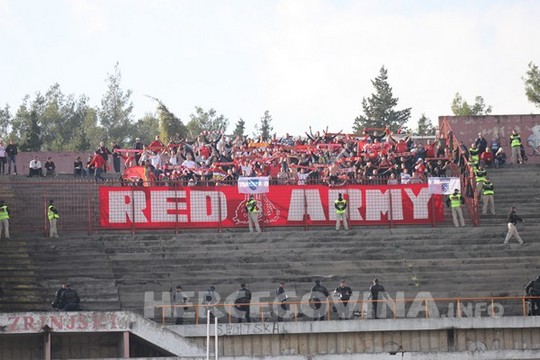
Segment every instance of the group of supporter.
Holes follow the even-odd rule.
[[[395,134],[386,129],[367,129],[362,135],[322,132],[313,133],[311,129],[304,136],[294,137],[287,134],[279,139],[275,134],[270,140],[224,135],[220,132],[204,132],[192,140],[173,138],[165,145],[158,136],[148,145],[142,144],[138,138],[130,149],[117,149],[111,152],[123,159],[126,168],[137,166],[144,167],[145,178],[160,184],[175,182],[184,185],[204,184],[209,185],[235,184],[239,177],[269,176],[272,184],[326,184],[333,186],[348,184],[369,184],[373,185],[423,183],[427,176],[445,176],[448,163],[447,139],[442,137],[435,142],[428,140],[425,144],[412,140],[410,134]]]

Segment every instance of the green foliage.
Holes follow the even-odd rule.
[[[467,103],[462,97],[458,91],[453,100],[451,105],[451,109],[454,115],[459,116],[474,116],[487,115],[492,112],[492,107],[485,104],[483,97],[479,96],[475,96],[475,102],[472,106]]]
[[[266,110],[263,117],[261,117],[261,120],[259,125],[255,125],[256,134],[254,134],[258,137],[259,136],[265,141],[270,140],[271,136],[271,132],[273,131],[273,128],[271,124],[272,120],[272,116],[270,115],[269,110]]]
[[[5,138],[8,132],[8,129],[11,123],[11,117],[10,108],[8,104],[6,104],[4,108],[5,109],[0,109],[0,138]]]
[[[72,95],[64,96],[58,84],[53,84],[44,96],[38,92],[32,100],[27,94],[11,123],[12,135],[17,138],[21,139],[21,148],[57,151],[87,150],[96,145],[104,137],[104,132],[98,128],[94,110],[89,107],[87,96],[82,96],[77,99]],[[95,121],[87,121],[89,114],[93,115]],[[97,133],[100,137],[96,138]]]
[[[36,110],[32,110],[29,114],[28,128],[26,132],[22,138],[21,150],[26,151],[38,151],[42,150],[41,128],[39,122],[38,114]]]
[[[143,144],[149,144],[155,139],[156,131],[159,127],[160,121],[155,115],[151,113],[147,113],[143,118],[138,120],[135,126],[135,134],[134,138],[139,137]]]
[[[432,124],[431,120],[424,115],[426,114],[422,114],[420,118],[418,119],[417,128],[413,133],[413,135],[421,136],[430,135],[436,135],[436,129]]]
[[[131,100],[132,90],[122,90],[120,85],[121,81],[121,73],[118,62],[116,63],[113,74],[109,74],[107,79],[108,85],[107,91],[104,95],[101,101],[101,108],[98,113],[99,118],[101,125],[105,128],[108,139],[117,141],[119,143],[126,143],[133,140],[131,133],[133,129],[132,116],[133,104]]]
[[[235,129],[233,133],[233,135],[242,137],[244,136],[245,128],[245,122],[241,117],[238,122],[236,124]]]
[[[531,62],[528,64],[529,68],[526,74],[526,78],[523,78],[525,85],[525,92],[528,100],[534,104],[538,107],[540,107],[540,70],[538,66]]]
[[[393,98],[392,89],[388,82],[388,78],[387,69],[382,66],[378,77],[371,81],[376,91],[370,98],[363,98],[362,104],[364,115],[360,115],[354,119],[353,130],[358,134],[362,132],[364,128],[384,128],[388,127],[391,131],[397,131],[409,120],[411,108],[404,109],[398,111],[393,109],[397,106],[399,98]]]
[[[177,139],[185,138],[187,134],[187,129],[183,122],[171,112],[168,109],[161,101],[158,101],[158,107],[157,109],[159,125],[160,133],[160,138],[165,143],[169,140],[173,138],[179,138]]]
[[[187,125],[187,131],[189,138],[195,138],[203,131],[220,131],[225,132],[228,126],[229,120],[222,115],[217,116],[216,111],[212,108],[206,112],[200,107],[195,107],[195,114],[190,114],[190,120]]]

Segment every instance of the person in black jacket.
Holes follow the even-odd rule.
[[[378,306],[379,294],[382,293],[386,292],[385,288],[380,284],[379,285],[379,281],[376,277],[374,280],[373,278],[372,284],[369,289],[370,294],[369,297],[372,301],[372,311],[373,317],[374,319],[378,319],[378,314],[377,310]]]
[[[529,300],[531,305],[530,314],[534,316],[540,315],[540,275],[534,280],[530,281],[527,285],[525,289],[526,293],[528,296],[539,297],[539,298],[531,299]]]
[[[240,323],[242,322],[242,318],[245,317],[246,322],[251,322],[250,313],[250,302],[252,297],[251,292],[247,287],[245,283],[240,283],[241,288],[238,292],[236,301],[235,302],[235,306],[239,311],[244,313],[244,315],[240,314],[238,321]]]
[[[65,289],[61,295],[60,298],[60,303],[63,304],[63,310],[66,311],[78,311],[79,309],[80,299],[76,290],[72,288],[70,284],[68,283],[66,284],[65,285]]]
[[[346,285],[345,280],[341,280],[340,285],[336,288],[333,295],[339,297],[341,304],[337,304],[338,309],[338,315],[341,320],[349,318],[349,312],[348,305],[350,298],[352,294],[352,289]]]
[[[524,221],[521,217],[516,214],[516,207],[511,207],[510,214],[509,212],[508,219],[508,232],[505,239],[504,244],[507,244],[512,237],[515,236],[519,243],[522,244],[524,243],[517,230],[516,225],[518,221],[520,222],[524,222]]]
[[[62,302],[63,295],[66,289],[66,284],[68,283],[63,283],[60,288],[59,288],[55,294],[55,297],[51,305],[55,310],[60,310],[64,308],[64,304]]]
[[[327,299],[329,295],[327,288],[320,284],[320,280],[315,280],[315,285],[312,287],[310,295],[310,304],[314,311],[314,321],[320,320],[324,320],[326,312],[327,306]]]

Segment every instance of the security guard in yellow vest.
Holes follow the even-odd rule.
[[[4,236],[7,240],[8,239],[10,238],[9,231],[9,217],[10,219],[9,213],[9,209],[4,200],[0,200],[0,236],[3,228],[4,232]]]
[[[480,165],[479,167],[474,169],[474,173],[476,182],[476,192],[477,194],[481,194],[484,182],[486,181],[487,176],[487,172],[484,167]]]
[[[461,207],[464,203],[464,198],[460,193],[458,189],[455,189],[453,194],[448,197],[446,202],[447,206],[451,208],[452,212],[453,222],[456,228],[460,226],[464,228],[465,224]]]
[[[521,153],[521,140],[520,135],[516,132],[518,131],[514,129],[511,135],[510,136],[511,156],[512,164],[516,164],[517,163],[521,164],[523,163],[523,159]]]
[[[483,188],[482,192],[483,198],[483,207],[482,214],[487,214],[487,211],[489,208],[490,214],[495,215],[494,198],[494,186],[492,182],[487,178],[486,178],[484,183],[483,184]]]
[[[50,237],[53,238],[57,238],[59,237],[57,231],[57,222],[59,218],[58,210],[56,208],[53,200],[49,200],[48,213],[48,217],[50,225]]]
[[[258,221],[258,213],[257,202],[252,194],[249,199],[246,203],[246,209],[248,217],[248,221],[249,229],[250,232],[253,232],[253,228],[254,226],[256,230],[259,234],[261,232],[260,227]]]
[[[473,143],[469,149],[469,163],[475,166],[478,164],[480,158],[479,153],[479,149],[475,146],[477,145]]]
[[[335,230],[339,232],[340,226],[340,221],[343,221],[343,225],[345,230],[349,230],[348,226],[346,213],[347,205],[347,200],[344,199],[341,193],[338,193],[338,198],[335,202],[336,214],[336,221]]]

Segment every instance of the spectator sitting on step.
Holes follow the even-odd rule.
[[[63,310],[66,311],[78,311],[79,309],[80,299],[76,290],[72,289],[70,284],[66,282],[65,287],[65,289],[63,293],[60,298],[60,302],[64,305]]]
[[[485,151],[481,153],[480,158],[480,165],[484,167],[489,167],[493,165],[493,163],[494,157],[492,152],[488,149],[485,150]]]
[[[46,170],[46,176],[54,176],[56,175],[55,171],[56,167],[54,162],[52,159],[52,157],[48,157],[46,162],[44,166]]]
[[[82,161],[80,156],[77,156],[74,162],[73,167],[73,171],[74,177],[81,177],[86,176],[86,173],[84,169]]]
[[[502,166],[506,163],[507,157],[507,156],[502,147],[500,147],[497,151],[495,155],[494,162],[496,168],[498,168]]]
[[[42,177],[43,177],[42,165],[40,161],[37,156],[34,156],[32,160],[30,161],[29,166],[29,172],[28,177],[31,177],[36,175]]]
[[[61,301],[61,300],[66,289],[67,282],[65,283],[63,283],[60,288],[56,291],[55,297],[51,305],[55,310],[60,310],[64,308],[64,304]]]

